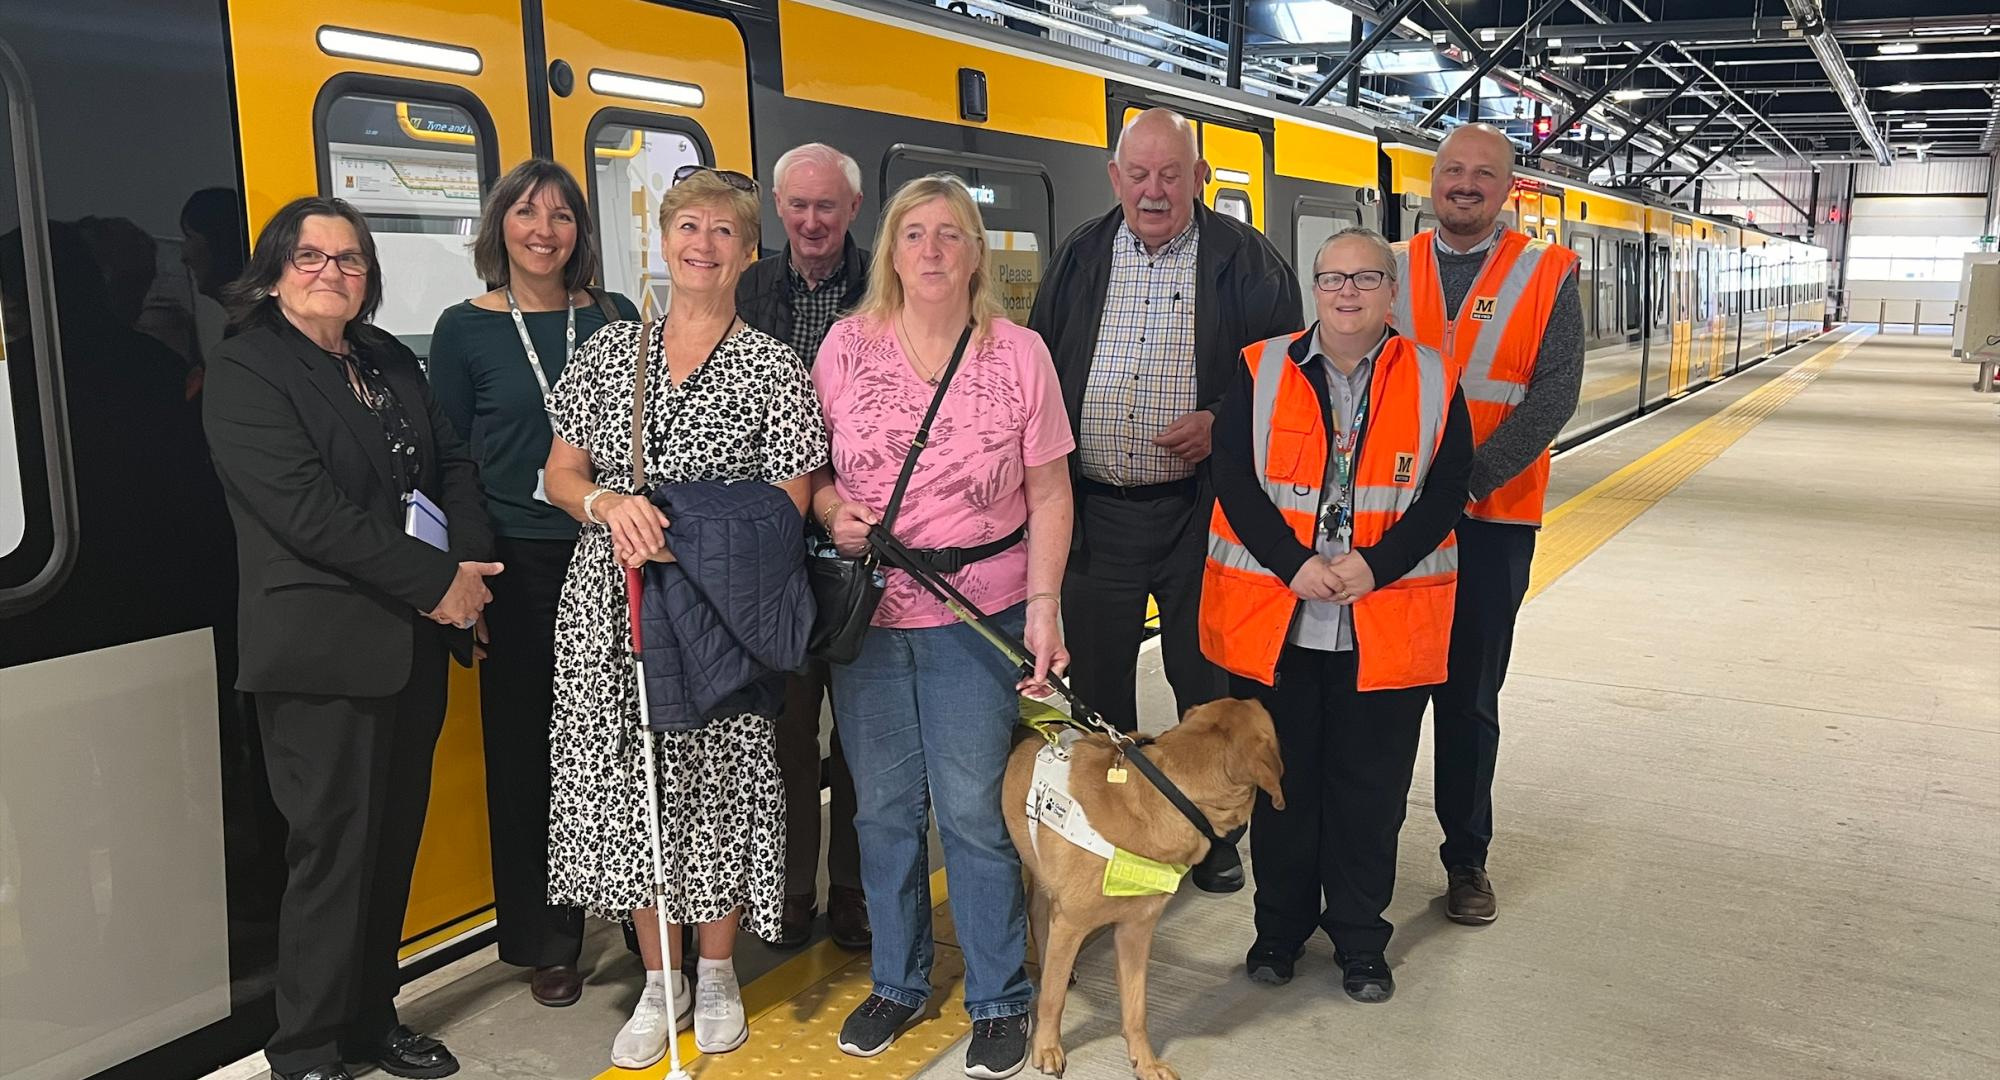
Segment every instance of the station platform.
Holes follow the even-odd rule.
[[[1151,957],[1149,1011],[1155,1047],[1186,1078],[1371,1077],[1379,1080],[1921,1078],[1991,1075],[2000,1067],[2000,707],[1999,410],[1939,338],[1879,334],[1871,326],[1841,328],[1557,457],[1548,514],[1505,693],[1492,871],[1501,917],[1477,930],[1444,919],[1426,736],[1404,831],[1390,955],[1399,987],[1392,1003],[1362,1007],[1341,994],[1330,944],[1316,937],[1286,988],[1250,983],[1241,967],[1250,936],[1250,892],[1215,898],[1185,887],[1160,925]],[[639,967],[612,926],[594,926],[584,960],[592,969],[582,1003],[559,1011],[534,1005],[523,974],[479,952],[414,982],[404,993],[404,1020],[449,1042],[470,1080],[658,1077],[608,1067],[609,1043],[639,993]],[[949,919],[940,911],[939,1012],[875,1060],[845,1058],[834,1045],[841,1020],[868,990],[867,959],[823,941],[783,956],[746,941],[737,960],[753,1022],[749,1045],[729,1056],[688,1059],[694,1077],[960,1077],[964,1033]],[[1071,1080],[1127,1078],[1110,942],[1097,941],[1082,955],[1063,1030]],[[1152,650],[1142,657],[1142,715],[1156,728],[1171,723],[1171,700]],[[220,1080],[263,1076],[258,1058],[214,1074]]]

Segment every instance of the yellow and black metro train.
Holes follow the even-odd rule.
[[[346,0],[336,5],[260,0],[68,0],[0,7],[0,306],[8,391],[0,413],[0,983],[0,1075],[185,1078],[257,1046],[266,1025],[283,830],[265,786],[254,726],[235,693],[232,542],[196,421],[200,357],[221,335],[214,287],[240,267],[255,228],[284,201],[312,191],[347,198],[373,221],[389,292],[377,320],[419,350],[440,309],[481,289],[466,246],[482,193],[504,167],[532,154],[555,157],[585,179],[602,231],[606,284],[657,310],[666,298],[653,211],[676,166],[697,161],[767,175],[778,153],[805,140],[831,141],[862,161],[869,188],[858,230],[867,235],[883,194],[915,175],[945,170],[962,177],[984,209],[1010,310],[1026,312],[1053,244],[1109,205],[1105,151],[1128,110],[1164,103],[1198,119],[1214,207],[1258,226],[1301,267],[1328,233],[1356,222],[1405,236],[1428,223],[1428,148],[1349,113],[1302,109],[1058,46],[920,3],[883,0]],[[1826,252],[1753,229],[1530,172],[1515,195],[1514,223],[1579,252],[1589,348],[1582,404],[1563,437],[1572,441],[1822,330]],[[406,933],[412,968],[463,947],[491,917],[475,682],[458,671]]]

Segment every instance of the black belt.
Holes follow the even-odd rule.
[[[1132,501],[1157,500],[1176,497],[1191,497],[1197,492],[1198,484],[1196,477],[1191,476],[1180,480],[1154,484],[1122,487],[1079,477],[1076,482],[1078,489],[1086,493]]]
[[[1006,536],[979,546],[932,549],[908,549],[939,574],[954,574],[965,567],[992,557],[1012,548],[1025,538],[1025,524]]]

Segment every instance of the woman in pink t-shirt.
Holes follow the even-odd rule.
[[[1002,654],[900,571],[887,571],[887,590],[856,660],[831,667],[835,719],[855,782],[863,884],[873,929],[873,994],[846,1019],[839,1046],[851,1055],[872,1056],[886,1048],[929,999],[932,941],[926,852],[927,808],[936,812],[966,972],[966,1006],[975,1024],[965,1068],[973,1076],[1008,1076],[1027,1055],[1030,986],[1023,967],[1026,928],[1019,861],[1004,826],[1000,792],[1022,689],[1042,693],[1045,674],[1067,667],[1057,606],[1072,524],[1067,458],[1074,445],[1049,352],[1037,334],[1004,318],[987,269],[984,224],[962,182],[935,175],[907,183],[885,207],[867,294],[856,313],[832,327],[811,371],[831,435],[831,469],[816,476],[812,510],[845,554],[858,555],[887,504],[911,443],[966,326],[974,327],[965,355],[949,383],[893,525],[898,539],[915,549],[958,549],[937,563],[966,562],[950,579],[976,605],[1023,639],[1037,658],[1035,674],[1023,680]]]

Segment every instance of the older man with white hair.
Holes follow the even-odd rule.
[[[737,295],[738,312],[747,324],[788,343],[809,369],[833,322],[858,303],[866,287],[870,255],[848,232],[862,202],[861,172],[853,158],[821,142],[791,148],[777,160],[772,173],[773,202],[787,241],[783,252],[760,259],[740,279]],[[826,664],[816,660],[789,680],[785,709],[776,727],[777,758],[784,784],[787,815],[786,896],[778,946],[795,949],[808,943],[817,909],[820,836],[820,720],[827,679]],[[858,845],[854,823],[856,796],[837,733],[832,737],[826,772],[831,791],[827,825],[828,931],[836,943],[851,950],[870,947],[872,935],[860,882]]]

